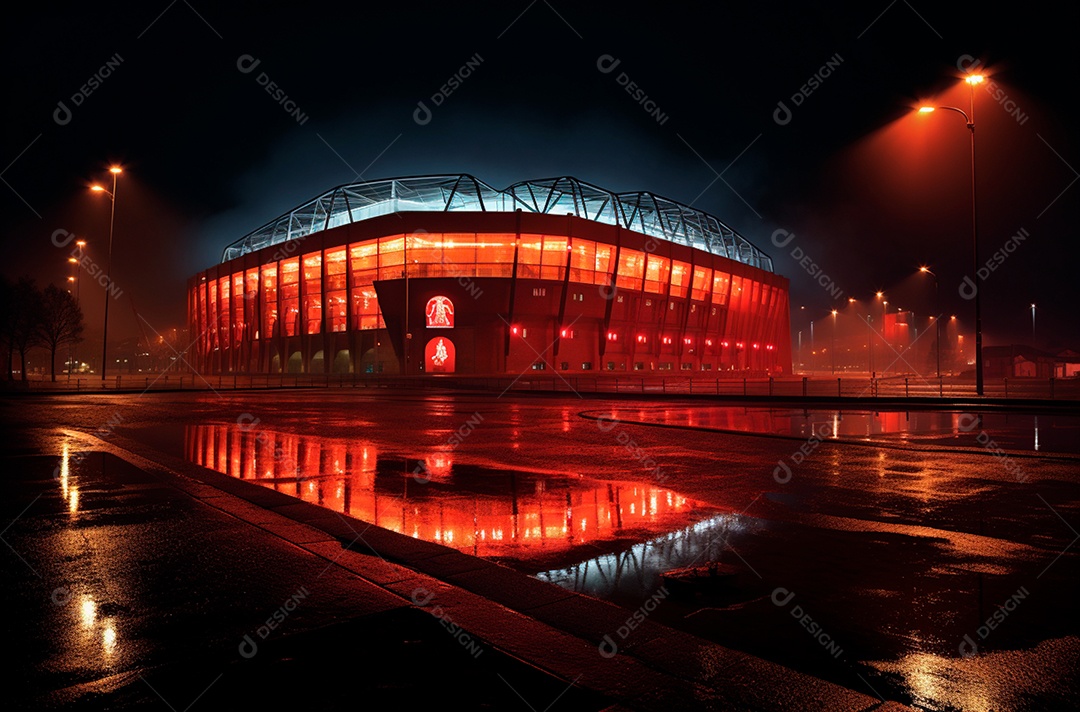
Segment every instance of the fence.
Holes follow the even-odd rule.
[[[415,389],[442,388],[503,392],[555,392],[588,394],[652,394],[774,397],[909,398],[936,398],[947,399],[976,397],[974,380],[950,377],[893,376],[873,379],[866,377],[705,378],[692,376],[615,375],[611,374],[582,375],[526,374],[519,376],[473,376],[439,375],[409,376],[362,374],[207,374],[173,373],[133,374],[109,377],[105,383],[94,377],[60,378],[55,383],[45,380],[11,381],[3,383],[7,390],[96,392],[111,391],[272,389],[281,388],[397,388]],[[986,380],[984,397],[1004,399],[1080,400],[1080,378],[1056,379],[1011,378]]]

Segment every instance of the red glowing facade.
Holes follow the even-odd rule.
[[[742,261],[695,246],[647,234],[648,223],[597,214],[587,217],[521,209],[492,209],[481,193],[480,209],[452,209],[454,197],[446,198],[447,210],[416,209],[419,201],[395,197],[378,215],[362,214],[346,201],[348,222],[332,217],[336,197],[309,224],[324,220],[319,229],[288,230],[288,239],[247,240],[242,249],[230,247],[223,263],[196,276],[189,284],[189,329],[199,337],[192,349],[197,370],[213,373],[520,373],[529,369],[577,372],[688,372],[713,375],[783,375],[791,371],[788,280],[762,267],[764,256]]]

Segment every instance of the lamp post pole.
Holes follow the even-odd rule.
[[[833,318],[831,333],[832,369],[832,374],[835,375],[836,369],[836,327],[837,323],[836,318],[838,313],[837,310],[832,310],[831,314]]]
[[[969,112],[955,107],[939,107],[925,106],[918,109],[922,113],[930,113],[936,108],[953,111],[960,114],[964,119],[970,135],[971,175],[972,250],[974,275],[978,278],[979,261],[978,254],[976,184],[975,117],[974,112],[974,86],[985,81],[985,76],[970,73],[964,80],[968,85],[970,90]],[[975,325],[975,350],[976,392],[981,397],[984,393],[981,310],[980,290],[976,283],[974,287]]]
[[[108,314],[110,298],[112,249],[115,217],[115,208],[117,184],[117,177],[122,171],[121,167],[114,166],[109,169],[112,176],[112,192],[106,190],[98,184],[91,187],[94,192],[102,192],[107,194],[111,200],[108,255],[106,270],[104,317],[101,378],[103,389],[106,383]]]
[[[940,332],[940,315],[933,317],[935,321],[935,348],[937,355],[937,376],[941,378],[940,349],[941,349]],[[935,289],[934,310],[938,312],[940,307],[939,298],[939,283],[938,276],[932,271],[925,266],[920,268],[920,272],[933,276]]]

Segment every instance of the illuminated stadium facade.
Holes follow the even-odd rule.
[[[204,373],[519,373],[529,370],[583,372],[673,372],[742,376],[781,375],[791,373],[788,280],[772,272],[771,258],[713,216],[647,192],[613,193],[570,177],[525,181],[499,191],[466,174],[387,179],[339,186],[227,246],[220,264],[193,277],[188,290],[189,329],[200,337],[193,348],[195,368]]]

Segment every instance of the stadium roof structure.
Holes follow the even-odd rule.
[[[500,191],[468,174],[392,178],[340,185],[271,221],[228,246],[221,260],[226,262],[248,253],[343,225],[393,213],[415,211],[438,212],[512,212],[519,209],[525,212],[544,214],[572,214],[581,218],[618,226],[654,237],[699,249],[768,271],[773,271],[771,258],[734,230],[712,215],[650,192],[615,193],[569,176],[518,182]]]

